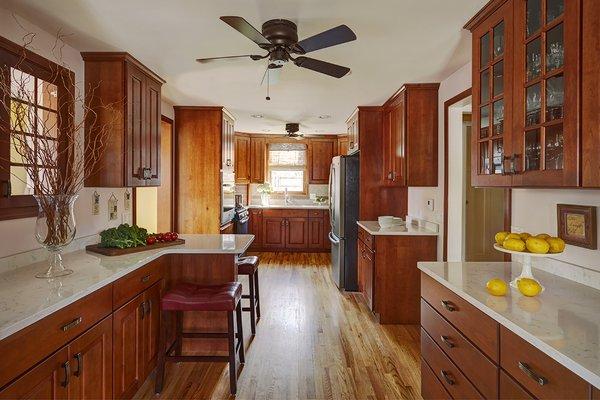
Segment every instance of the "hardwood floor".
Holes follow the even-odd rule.
[[[239,375],[237,399],[407,399],[420,398],[419,330],[417,326],[379,325],[364,304],[358,294],[341,294],[330,278],[330,254],[288,253],[261,253],[260,281],[262,318],[257,326],[256,337],[251,341],[248,313],[244,313],[244,324],[246,351],[246,363]],[[159,398],[154,396],[154,379],[149,377],[135,398],[201,399],[230,397],[228,371],[225,363],[171,364],[167,366],[164,390]]]

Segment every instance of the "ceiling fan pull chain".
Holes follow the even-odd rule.
[[[270,70],[268,66],[267,67],[267,94],[266,99],[268,102],[271,98],[270,97],[270,92],[269,94],[270,88]]]

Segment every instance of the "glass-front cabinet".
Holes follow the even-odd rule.
[[[472,171],[472,185],[477,186],[511,186],[511,177],[505,171],[506,166],[505,155],[511,153],[510,131],[511,127],[512,91],[513,37],[513,28],[512,7],[506,3],[473,31],[473,88],[472,92],[473,112],[473,125],[471,141]]]
[[[579,50],[580,0],[514,0],[515,29],[514,110],[513,152],[516,159],[512,186],[578,186],[578,97],[580,58]]]

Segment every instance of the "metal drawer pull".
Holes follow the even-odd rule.
[[[141,315],[141,319],[144,319],[145,317],[146,309],[145,302],[142,302],[139,307],[140,309]]]
[[[443,370],[441,370],[440,373],[444,379],[448,384],[452,386],[453,385],[456,383],[451,374]]]
[[[65,378],[63,382],[61,384],[62,387],[66,387],[69,385],[70,381],[70,373],[71,375],[70,369],[70,365],[69,361],[65,361],[62,366],[65,374]]]
[[[80,377],[82,375],[83,365],[82,355],[80,351],[79,353],[78,353],[74,355],[74,359],[77,361],[77,369],[75,370],[74,374],[76,377]]]
[[[541,386],[543,386],[548,383],[548,379],[534,372],[528,364],[522,362],[518,362],[518,367],[527,375],[535,381]]]
[[[457,309],[455,305],[451,302],[447,300],[441,300],[441,303],[443,307],[447,310],[451,312],[457,311]]]
[[[450,340],[448,336],[441,335],[440,340],[449,348],[454,348],[455,346],[455,344]]]
[[[77,326],[82,322],[82,317],[78,317],[72,321],[62,326],[61,329],[64,332],[68,331],[68,330]]]
[[[141,281],[143,283],[147,283],[150,279],[150,275],[147,275],[143,277],[142,276]]]

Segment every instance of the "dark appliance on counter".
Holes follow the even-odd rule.
[[[235,214],[233,219],[234,221],[234,230],[235,234],[247,234],[249,230],[249,212],[248,208],[243,205],[242,200],[242,195],[235,195]]]
[[[329,239],[331,243],[332,275],[333,280],[338,287],[347,291],[358,291],[358,267],[357,244],[358,228],[357,223],[359,212],[359,157],[356,153],[348,156],[337,156],[332,159],[329,182],[330,216],[330,222],[331,230],[329,234]]]

